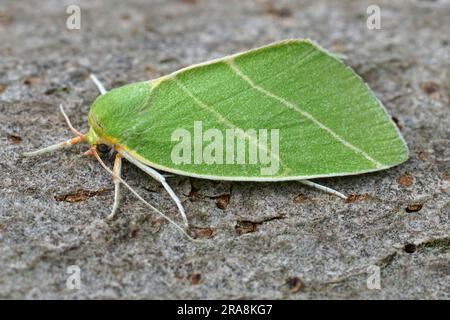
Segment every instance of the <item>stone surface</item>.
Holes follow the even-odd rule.
[[[0,9],[0,298],[269,298],[294,299],[317,298],[448,298],[450,185],[450,18],[449,1],[265,1],[69,1],[81,6],[82,30],[66,30],[66,4],[59,1],[26,1],[2,0]],[[87,75],[92,71],[110,88],[135,81],[154,78],[185,66],[286,38],[312,38],[328,49],[347,56],[346,62],[365,79],[396,120],[411,149],[411,157],[407,163],[387,171],[359,176],[322,180],[324,184],[354,196],[347,202],[296,183],[225,183],[175,177],[168,179],[185,204],[196,235],[205,241],[201,244],[193,244],[126,192],[120,215],[112,222],[104,221],[112,205],[113,191],[110,179],[94,159],[80,156],[86,146],[35,159],[21,159],[18,153],[61,141],[71,135],[56,107],[63,102],[76,128],[87,130],[87,111],[97,92]],[[177,210],[161,187],[128,163],[124,166],[124,177],[150,201],[176,219]],[[381,6],[381,31],[366,28],[366,9],[371,3]],[[80,266],[82,285],[80,291],[66,288],[67,269],[71,265]],[[381,290],[367,289],[368,268],[373,265],[381,268]]]

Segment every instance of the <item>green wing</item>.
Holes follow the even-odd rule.
[[[309,41],[297,40],[287,40],[239,54],[186,68],[150,82],[151,90],[149,95],[127,125],[127,129],[115,134],[118,143],[133,155],[152,166],[167,171],[190,176],[224,180],[258,180],[267,181],[304,179],[318,177],[350,175],[385,169],[405,161],[408,157],[408,148],[383,106],[363,81],[354,72],[335,57]],[[241,129],[246,132],[251,129],[264,129],[270,132],[277,129],[279,133],[278,151],[272,143],[262,144],[245,136],[249,150],[251,144],[260,151],[266,151],[280,162],[277,172],[262,175],[264,164],[258,163],[195,163],[193,154],[191,163],[175,164],[171,155],[173,149],[178,142],[171,139],[174,130],[181,128],[193,133],[195,121],[201,121],[203,132],[209,129],[217,129],[225,135],[226,129]]]

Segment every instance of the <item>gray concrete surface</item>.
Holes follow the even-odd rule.
[[[0,298],[187,298],[266,298],[287,299],[328,298],[449,299],[450,127],[450,5],[449,1],[253,1],[28,1],[2,0],[0,7]],[[87,112],[97,93],[87,74],[94,71],[109,89],[135,81],[154,78],[191,64],[287,38],[308,38],[316,40],[326,48],[347,55],[347,61],[369,84],[396,120],[411,149],[411,159],[399,167],[375,174],[322,180],[324,184],[354,196],[349,203],[296,183],[222,183],[178,177],[169,180],[184,202],[197,236],[205,240],[203,244],[193,244],[141,204],[129,192],[125,193],[120,215],[112,223],[104,220],[111,207],[113,194],[110,178],[93,159],[80,156],[87,146],[36,159],[21,159],[20,152],[51,144],[72,136],[57,109],[59,102],[64,104],[76,127],[87,130]],[[127,163],[124,169],[125,178],[150,201],[175,218],[176,209],[161,187]],[[82,30],[66,30],[66,6],[74,3],[81,6]],[[381,30],[367,30],[366,9],[370,3],[381,6]],[[78,264],[81,271],[81,290],[70,290],[66,287],[67,267]],[[381,268],[381,290],[371,290],[366,287],[367,269],[371,264]]]

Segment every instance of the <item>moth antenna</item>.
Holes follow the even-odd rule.
[[[66,141],[62,142],[30,152],[25,152],[20,155],[27,157],[33,157],[70,147],[80,142],[85,140],[85,135],[81,133],[81,132],[74,128],[69,118],[64,110],[63,106],[61,103],[59,106],[60,111],[62,114],[71,131],[75,133],[77,137],[70,139]]]
[[[22,156],[27,157],[32,157],[37,156],[59,150],[63,149],[68,148],[82,141],[84,141],[85,137],[83,136],[78,136],[76,137],[63,142],[59,143],[33,151],[29,152],[26,152],[22,153]]]
[[[335,195],[345,200],[349,199],[348,198],[348,197],[341,193],[333,189],[308,180],[297,180],[301,183],[308,186],[318,189],[327,193]]]
[[[94,155],[104,169],[111,175],[116,179],[119,181],[142,202],[151,209],[157,213],[180,231],[189,239],[194,242],[202,242],[198,240],[193,238],[181,227],[171,219],[156,208],[149,203],[144,199],[130,186],[121,177],[114,174],[106,165],[101,159],[96,150],[94,145],[92,149]]]
[[[62,104],[60,104],[59,107],[60,111],[65,119],[65,120],[69,127],[71,131],[75,133],[77,135],[81,137],[85,136],[81,132],[74,128],[71,122],[64,109]]]
[[[90,74],[90,77],[91,79],[94,83],[102,95],[106,93],[107,92],[105,88],[101,82],[99,80],[94,74]]]

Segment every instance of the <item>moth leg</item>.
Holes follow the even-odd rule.
[[[90,77],[91,79],[94,83],[102,95],[106,93],[107,92],[105,88],[101,82],[99,80],[94,74],[90,74]]]
[[[156,180],[162,184],[166,191],[170,196],[176,204],[181,215],[186,228],[188,228],[189,224],[186,216],[184,208],[181,203],[180,199],[178,197],[172,189],[167,183],[164,176],[152,168],[142,163],[134,158],[122,149],[116,150],[127,160],[135,165]]]
[[[120,203],[120,185],[121,183],[119,179],[121,177],[122,165],[122,157],[118,152],[115,157],[113,169],[114,195],[114,201],[113,206],[111,212],[107,217],[107,220],[111,220],[114,217],[118,210]]]
[[[331,188],[318,184],[308,180],[298,180],[299,182],[303,184],[317,189],[325,192],[331,194],[335,195],[345,200],[347,199],[347,196]]]
[[[149,203],[143,198],[125,181],[119,176],[116,176],[117,180],[119,180],[128,190],[148,207],[158,214],[171,224],[177,228],[183,234],[189,239],[194,242],[202,242],[204,241],[195,239],[188,234],[185,229],[184,229],[177,224],[171,219],[159,210],[153,206]],[[114,176],[114,172],[108,168],[98,154],[96,150],[95,144],[91,149],[92,153],[100,164],[110,175]]]

